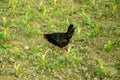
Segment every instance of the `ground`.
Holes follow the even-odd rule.
[[[4,0],[0,2],[0,80],[119,80],[120,78],[120,0]],[[62,48],[57,47],[45,40],[43,36],[44,33],[65,32],[70,24],[74,24],[75,28],[75,32],[70,43],[66,47]]]

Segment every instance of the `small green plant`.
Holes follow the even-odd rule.
[[[98,10],[99,9],[99,5],[94,1],[96,0],[92,0],[92,6],[94,10]]]
[[[93,32],[89,31],[87,31],[86,34],[87,36],[92,37],[94,36]]]
[[[0,33],[0,42],[2,42],[4,40],[4,36],[2,30]]]
[[[40,61],[43,67],[45,67],[47,62],[46,56],[48,52],[51,52],[51,49],[49,49],[44,52],[46,53],[40,54],[39,54],[41,61]]]
[[[103,78],[113,76],[117,74],[118,74],[118,70],[113,66],[106,66],[102,63],[104,62],[100,60],[96,60],[97,67],[96,65],[95,68],[95,72],[98,77],[99,75],[99,78]]]
[[[79,23],[77,26],[77,32],[80,36],[81,29],[81,25]]]
[[[108,42],[103,45],[103,51],[110,51],[112,48],[113,44],[111,40],[108,41]]]
[[[31,49],[29,46],[25,46],[24,49],[26,50],[30,50],[30,52],[29,52],[31,56],[35,56],[33,57],[39,56],[39,54],[42,50],[41,46],[31,46]]]
[[[72,47],[71,44],[68,48],[66,56],[67,59],[70,58],[71,48]]]
[[[120,0],[0,0],[0,79],[2,80],[7,79],[5,80],[14,79],[20,79],[22,80],[27,78],[28,80],[33,79],[39,80],[46,79],[68,80],[72,79],[79,80],[119,80],[120,73],[119,68],[120,70],[120,64],[119,58],[120,54],[120,25],[119,10]],[[64,32],[69,24],[73,24],[76,28],[72,39],[68,46],[62,49],[52,45],[52,46],[48,45],[47,41],[43,39],[46,32],[50,33],[55,32]],[[97,59],[100,58],[105,61],[98,60],[96,62],[93,58]],[[119,66],[115,65],[117,62],[119,62]],[[98,48],[102,43],[101,49]],[[22,72],[24,68],[25,72]],[[14,73],[15,76],[13,76],[13,71]],[[106,40],[104,44],[104,40]],[[107,54],[100,54],[105,53]],[[110,40],[109,38],[110,35]]]
[[[12,0],[9,2],[9,6],[12,12],[12,14],[15,14],[16,12],[17,6],[18,4],[18,0]]]
[[[1,28],[3,29],[3,34],[5,40],[7,38],[8,30],[10,28],[6,27]]]
[[[112,3],[112,8],[111,12],[114,16],[116,9],[117,11],[117,7],[118,7],[116,3],[114,3],[116,2]]]
[[[82,25],[90,25],[91,23],[90,17],[85,13],[85,9],[83,8],[80,9],[80,10],[82,14]]]
[[[6,48],[5,47],[0,45],[0,50],[5,50]]]
[[[114,41],[113,42],[114,46],[116,43],[116,45],[120,45],[120,37]]]
[[[30,23],[30,22],[33,17],[31,13],[32,11],[30,6],[29,5],[26,9],[25,18],[20,19],[23,21],[21,21],[24,25],[24,29],[26,34],[29,35],[31,34],[32,30]]]
[[[45,60],[46,54],[41,54],[40,59],[41,57],[42,62],[41,60],[42,66],[44,66],[46,65],[46,58]]]
[[[93,37],[97,36],[100,30],[100,26],[97,24],[92,24],[92,25],[88,27],[88,31],[86,31],[86,35],[89,37]]]
[[[3,24],[0,28],[0,41],[6,40],[7,38],[9,28],[7,22],[7,18],[5,17],[3,17]]]
[[[87,17],[83,17],[83,24],[88,25],[92,24],[91,23],[90,17],[86,16]]]
[[[100,29],[100,25],[96,24],[94,27],[94,33],[97,35],[99,33]]]
[[[39,5],[40,9],[41,14],[42,12],[41,18],[44,20],[46,16],[46,11],[47,11],[45,6],[42,1],[41,1]]]
[[[106,69],[102,61],[100,60],[96,60],[97,66],[95,66],[95,71],[97,76],[101,77],[105,76],[104,77],[108,75],[108,72],[107,74]]]
[[[96,10],[100,9],[99,8],[99,6],[100,5],[97,4],[93,5],[93,8]]]
[[[52,1],[54,2],[54,8],[56,5],[57,0]]]
[[[69,25],[70,24],[69,19],[66,19],[66,24]]]
[[[65,64],[68,65],[71,63],[75,62],[76,65],[77,63],[78,65],[79,61],[77,57],[76,53],[73,49],[72,51],[72,46],[71,44],[68,48],[67,53],[65,56],[61,56],[61,59],[65,60]]]
[[[72,0],[71,9],[72,14],[77,12],[76,11],[76,10],[74,6],[73,2]]]
[[[26,24],[25,27],[25,33],[28,35],[30,35],[31,31],[31,26],[28,24]]]
[[[21,72],[20,67],[21,64],[16,64],[15,62],[14,66],[15,72],[15,76],[19,77],[18,76],[20,72]]]

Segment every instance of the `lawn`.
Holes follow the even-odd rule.
[[[120,78],[120,0],[1,0],[0,3],[0,80],[119,80]],[[70,42],[66,47],[62,48],[55,46],[47,41],[43,36],[44,33],[62,32],[66,32],[67,29],[70,24],[73,24],[75,27],[75,32]]]

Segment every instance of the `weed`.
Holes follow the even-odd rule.
[[[42,14],[41,18],[44,20],[46,16],[46,8],[43,2],[41,1],[39,5],[40,6],[40,10],[39,10]]]
[[[0,46],[0,50],[5,50],[6,48],[4,46]]]
[[[120,37],[118,37],[114,42],[113,40],[113,44],[120,45]]]
[[[120,36],[119,30],[120,32],[119,24],[120,20],[119,15],[119,8],[120,0],[83,0],[44,0],[1,0],[0,3],[0,68],[0,80],[7,80],[11,79],[16,80],[16,78],[22,80],[27,80],[25,79],[32,80],[30,79],[41,80],[43,79],[48,80],[54,80],[58,79],[63,80],[80,80],[78,79],[85,80],[113,80],[119,80],[119,74],[120,76],[119,68],[119,64],[117,70],[114,64],[119,61],[120,51],[119,45],[120,46]],[[68,26],[64,26],[72,23],[76,27],[74,36],[71,41],[70,45],[62,49],[48,45],[48,43],[44,42],[43,33],[50,31],[49,33],[58,31],[63,32],[60,30],[64,30]],[[94,57],[96,59],[100,58],[102,59],[95,62]],[[95,65],[93,69],[91,71],[91,65]],[[14,71],[15,76],[11,75]],[[97,47],[101,46],[102,50]],[[105,54],[100,54],[104,52]],[[25,70],[25,73],[22,71]],[[111,28],[108,27],[111,26]]]
[[[77,32],[80,36],[81,29],[81,25],[79,23],[77,26]]]
[[[44,54],[39,54],[39,55],[41,59],[41,61],[40,61],[43,67],[46,67],[46,61],[47,63],[46,56],[48,53],[48,52],[52,52],[51,51],[49,48],[48,50],[46,50]]]
[[[83,8],[80,9],[80,10],[82,14],[82,23],[83,27],[85,25],[90,25],[91,23],[90,17],[85,13],[85,9]]]
[[[100,60],[96,60],[97,66],[95,67],[96,75],[99,76],[100,80],[102,78],[113,76],[117,74],[118,74],[118,73],[117,69],[113,66],[106,66],[102,63],[104,62]]]
[[[96,75],[100,76],[100,78],[104,76],[104,77],[109,75],[108,74],[106,71],[105,66],[104,66],[102,61],[100,60],[95,61],[97,62],[98,67],[95,67],[96,73]]]
[[[3,17],[3,24],[0,28],[0,40],[2,41],[7,39],[7,37],[9,28],[8,24],[9,25],[7,22],[7,18],[5,17]]]
[[[20,65],[22,64],[16,64],[15,62],[14,66],[15,72],[15,76],[18,76],[21,71],[20,70]]]
[[[103,51],[110,51],[112,48],[113,44],[111,40],[108,41],[108,42],[103,45]]]
[[[66,58],[70,58],[71,46],[72,48],[71,44],[68,48],[67,55],[66,53]]]

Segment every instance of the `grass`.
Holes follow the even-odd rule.
[[[120,19],[120,0],[104,0],[106,1],[98,0],[99,1],[93,0],[68,0],[70,1],[62,0],[28,0],[30,1],[24,0],[4,0],[0,2],[0,80],[11,80],[9,79],[15,80],[19,79],[26,80],[34,80],[32,79],[40,80],[44,79],[45,80],[84,80],[119,80],[120,76],[120,53],[120,23],[119,25]],[[75,32],[69,45],[62,49],[55,46],[50,43],[43,38],[43,34],[46,33],[58,32],[58,31],[62,32],[67,30],[69,24],[73,23],[76,28]]]

